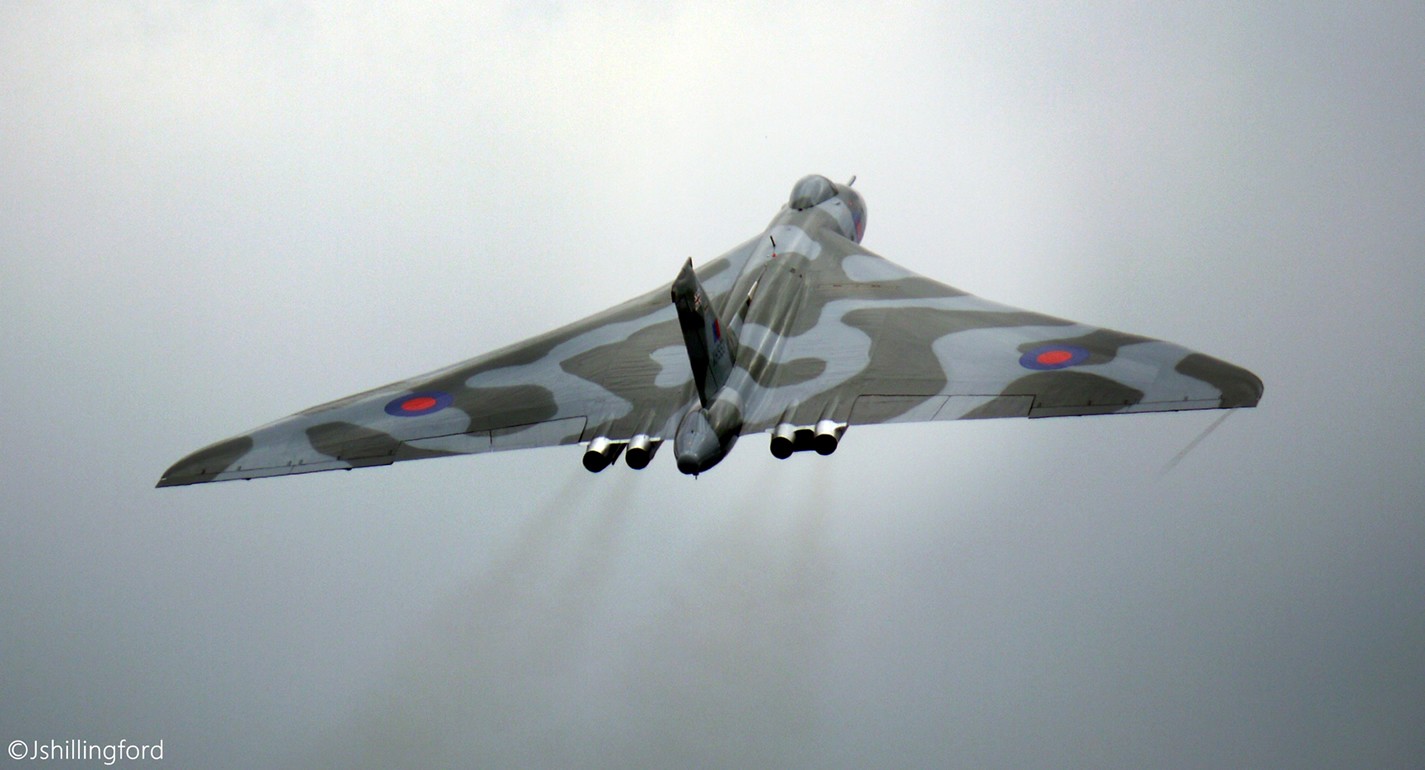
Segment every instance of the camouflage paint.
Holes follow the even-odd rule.
[[[820,419],[854,425],[896,421],[1034,417],[1253,407],[1264,393],[1261,380],[1247,370],[1180,346],[999,305],[913,273],[859,246],[867,215],[859,195],[846,186],[809,176],[793,190],[804,208],[784,205],[765,231],[695,271],[735,348],[733,371],[718,394],[717,420],[736,418],[740,435],[769,431],[786,421],[805,436]],[[671,282],[602,313],[466,362],[309,409],[190,454],[163,473],[159,487],[378,465],[410,459],[588,442],[600,436],[620,443],[642,433],[656,440],[672,439],[681,418],[700,404],[670,294]],[[1054,344],[1088,352],[1082,359],[1040,372],[1020,362],[1026,353]],[[385,411],[394,400],[430,392],[450,395],[450,406],[414,416]]]

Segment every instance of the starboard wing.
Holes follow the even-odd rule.
[[[913,273],[845,239],[823,238],[820,252],[805,264],[795,319],[759,375],[760,385],[744,423],[743,433],[765,431],[780,423],[807,426],[825,418],[848,424],[1003,417],[1039,417],[1255,406],[1263,392],[1262,382],[1249,371],[1172,343],[1082,324],[991,302]],[[742,338],[756,340],[754,325]]]

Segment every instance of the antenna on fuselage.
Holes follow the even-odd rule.
[[[857,176],[853,174],[850,179],[847,183],[847,187],[853,186],[857,178]]]

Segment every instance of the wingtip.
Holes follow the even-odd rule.
[[[1247,408],[1256,406],[1264,393],[1264,384],[1256,374],[1244,368],[1201,353],[1192,353],[1184,358],[1174,369],[1179,372],[1211,384],[1221,392],[1220,408]]]
[[[1237,366],[1239,373],[1232,387],[1223,391],[1223,408],[1253,408],[1257,406],[1264,394],[1264,384],[1260,377],[1250,371]]]
[[[173,476],[171,473],[165,473],[158,481],[155,485],[155,488],[163,488],[179,486],[195,483],[194,477]]]
[[[232,466],[253,447],[255,441],[249,436],[240,436],[216,443],[188,455],[167,469],[157,483],[156,488],[187,485],[211,481],[226,469]]]

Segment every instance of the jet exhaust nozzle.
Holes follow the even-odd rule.
[[[840,423],[830,419],[822,419],[816,425],[814,431],[813,446],[818,455],[827,456],[834,453],[846,428],[847,423]]]
[[[593,473],[600,472],[614,463],[622,452],[625,446],[624,442],[615,442],[603,436],[599,436],[590,441],[582,460],[584,468]]]
[[[638,434],[629,440],[624,458],[627,464],[631,469],[640,470],[646,468],[661,445],[663,440],[653,438],[646,434]]]
[[[771,455],[779,459],[788,459],[796,450],[796,427],[790,423],[781,423],[774,429],[770,444]]]
[[[834,453],[848,424],[830,419],[822,419],[813,426],[801,426],[788,422],[779,423],[773,430],[769,447],[772,455],[780,459],[786,459],[796,452],[814,451],[823,456]]]

